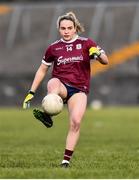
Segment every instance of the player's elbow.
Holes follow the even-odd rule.
[[[109,63],[108,60],[104,59],[106,60],[101,61],[101,64],[106,65],[110,64]]]
[[[104,65],[108,65],[109,63],[109,61],[107,55],[104,54],[100,56],[99,62]]]

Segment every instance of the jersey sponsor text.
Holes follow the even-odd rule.
[[[82,55],[80,56],[76,56],[65,58],[62,57],[64,56],[60,56],[57,61],[57,65],[70,63],[73,62],[78,62],[83,60],[83,56]]]

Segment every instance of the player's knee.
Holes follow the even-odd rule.
[[[47,84],[47,89],[48,93],[59,93],[58,90],[59,92],[60,80],[57,78],[53,78],[49,80]]]
[[[79,118],[78,117],[76,118],[74,117],[71,121],[70,127],[72,131],[76,132],[79,131],[81,122]]]

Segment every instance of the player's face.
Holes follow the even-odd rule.
[[[69,41],[73,39],[76,34],[76,28],[74,27],[74,23],[72,21],[68,20],[62,20],[60,23],[60,25],[59,30],[60,34],[65,41]]]

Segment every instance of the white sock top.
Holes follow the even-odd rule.
[[[70,162],[68,160],[64,160],[63,159],[62,164],[67,163],[69,164]]]

